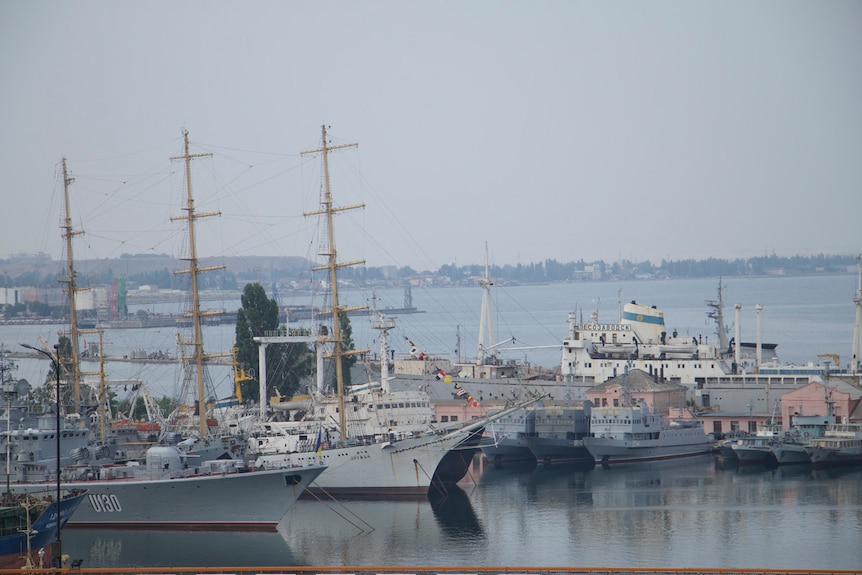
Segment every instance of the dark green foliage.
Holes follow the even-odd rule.
[[[258,282],[245,285],[241,299],[242,305],[237,314],[236,333],[237,363],[251,374],[258,374],[258,344],[252,339],[278,329],[278,306],[275,300],[268,298],[264,289]],[[277,392],[285,396],[292,396],[299,389],[301,380],[310,374],[314,366],[314,355],[305,343],[267,345],[266,352],[268,394]],[[259,379],[241,382],[241,389],[244,400],[259,401]]]
[[[341,334],[342,350],[346,351],[355,349],[352,337],[352,327],[349,317],[345,314],[339,314],[339,323]],[[351,368],[357,362],[357,355],[345,355],[341,357],[343,384],[346,387],[352,385]],[[333,389],[337,388],[333,380]],[[335,376],[333,369],[333,379]]]

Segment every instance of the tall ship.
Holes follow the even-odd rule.
[[[693,420],[676,420],[666,424],[662,414],[652,412],[645,402],[639,400],[638,405],[593,407],[591,411],[590,435],[582,440],[597,464],[604,466],[665,460],[708,454],[712,451],[712,436],[705,433],[701,424]]]
[[[68,214],[70,179],[63,159],[67,219],[66,231],[69,272],[68,287],[72,320],[70,369],[63,369],[58,347],[54,352],[32,348],[52,361],[57,382],[54,402],[31,427],[33,419],[19,418],[15,429],[8,429],[5,435],[6,483],[10,493],[35,493],[54,483],[65,488],[87,488],[86,498],[69,522],[69,526],[188,529],[255,529],[274,530],[300,495],[326,469],[322,464],[295,465],[275,470],[259,469],[248,463],[243,456],[223,458],[223,442],[211,433],[209,412],[204,397],[204,358],[200,310],[197,298],[197,274],[203,270],[198,267],[194,235],[194,220],[212,214],[196,214],[192,197],[190,163],[194,155],[189,152],[188,132],[184,131],[184,155],[177,157],[185,162],[187,201],[185,218],[189,228],[189,269],[182,273],[189,273],[192,304],[189,314],[194,328],[193,354],[188,358],[197,376],[196,409],[185,411],[183,420],[195,426],[171,431],[173,441],[149,448],[143,461],[119,462],[93,458],[104,444],[93,442],[98,430],[87,429],[80,414],[77,332],[75,328],[75,290],[71,238],[74,234]],[[31,395],[27,393],[18,398],[27,412]],[[73,397],[74,406],[63,406],[65,396]],[[99,405],[100,422],[104,428],[104,406]],[[67,394],[62,393],[61,379],[66,379]],[[182,433],[188,433],[187,439],[179,440]]]
[[[257,454],[256,465],[269,469],[322,463],[328,470],[316,480],[310,491],[330,495],[392,497],[426,495],[432,487],[442,491],[465,476],[486,424],[493,419],[506,416],[515,408],[456,427],[437,424],[428,394],[420,390],[391,391],[387,360],[381,363],[380,382],[348,388],[345,384],[342,358],[356,351],[345,349],[341,317],[357,309],[340,305],[337,271],[340,267],[362,262],[338,262],[333,223],[334,212],[365,206],[334,207],[330,188],[329,155],[335,149],[357,146],[353,144],[330,146],[324,124],[321,147],[302,154],[321,154],[325,186],[319,210],[305,215],[322,215],[326,232],[320,253],[328,262],[318,269],[328,271],[329,277],[331,326],[322,326],[313,333],[301,330],[285,330],[253,338],[260,346],[260,423],[250,438],[249,449]],[[296,343],[314,345],[317,351],[317,387],[309,397],[270,403],[274,412],[292,412],[286,417],[268,418],[265,402],[267,367],[264,352],[266,345]],[[380,332],[381,358],[390,357],[385,334],[395,326],[392,320],[378,313],[375,328]],[[324,345],[331,346],[328,354],[335,371],[335,393],[324,389]]]

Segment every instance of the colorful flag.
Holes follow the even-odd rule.
[[[322,453],[322,431],[319,427],[316,443],[316,454],[319,458],[320,457]]]

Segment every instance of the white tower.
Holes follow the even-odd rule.
[[[477,365],[482,365],[485,361],[487,352],[493,353],[496,346],[491,293],[491,287],[493,284],[489,274],[488,249],[487,242],[485,246],[486,256],[485,276],[479,280],[479,284],[483,289],[483,294],[479,332],[479,337],[477,359]]]
[[[851,370],[858,373],[862,367],[862,255],[857,257],[857,289],[853,298],[856,308],[852,353],[851,354]]]

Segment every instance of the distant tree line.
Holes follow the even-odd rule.
[[[492,278],[525,283],[542,283],[597,279],[622,279],[643,276],[686,278],[755,275],[765,275],[780,270],[787,275],[799,275],[845,273],[855,265],[855,256],[818,255],[781,257],[775,255],[731,260],[718,258],[673,260],[663,260],[656,264],[648,260],[637,262],[626,260],[612,262],[579,260],[562,262],[552,259],[522,264],[491,265],[489,271]],[[461,283],[485,274],[485,266],[481,264],[462,265],[444,264],[436,270],[417,271],[409,265],[398,268],[353,266],[340,271],[340,278],[350,280],[359,285],[379,282],[404,280],[421,276],[444,277],[454,283]],[[206,290],[236,290],[248,283],[261,281],[261,270],[239,271],[224,270],[199,275],[199,288]],[[188,290],[188,274],[176,274],[166,267],[159,270],[127,275],[126,282],[129,287],[148,285],[163,289]],[[5,275],[6,287],[28,286],[41,287],[57,287],[59,282],[66,279],[61,272],[54,270],[50,273],[32,270],[15,276]],[[267,282],[293,280],[306,283],[311,280],[309,268],[295,265],[276,266],[266,271]],[[87,285],[110,285],[118,276],[108,267],[100,273],[87,275]],[[1,267],[6,260],[0,260]]]

